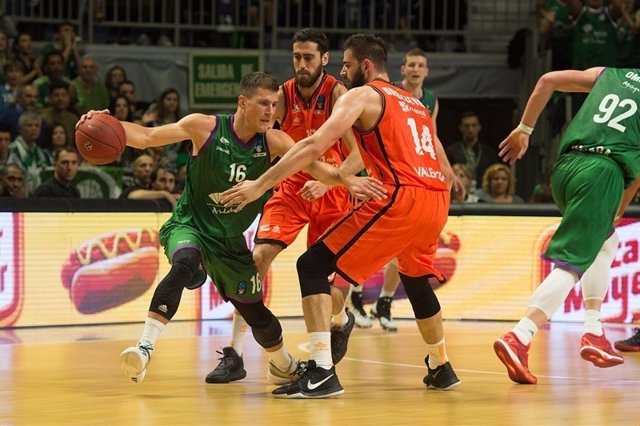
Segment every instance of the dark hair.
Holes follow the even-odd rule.
[[[79,158],[79,154],[76,148],[72,146],[67,145],[59,148],[55,150],[53,154],[54,162],[54,163],[58,161],[59,157],[62,152],[73,153],[75,153]]]
[[[329,40],[325,34],[313,28],[306,28],[298,31],[294,33],[292,40],[292,45],[297,42],[311,42],[316,43],[321,54],[322,55],[329,51]]]
[[[6,132],[10,133],[12,132],[11,127],[7,124],[3,122],[0,122],[0,132]]]
[[[177,177],[177,172],[173,169],[160,166],[158,166],[152,170],[150,177],[150,182],[155,182],[159,173],[160,169],[171,174],[175,177]]]
[[[43,59],[43,66],[47,66],[48,62],[49,64],[49,59],[54,56],[57,56],[61,58],[63,63],[64,63],[64,57],[62,53],[60,51],[56,50],[49,51],[51,52],[46,53]]]
[[[62,80],[54,80],[50,82],[49,87],[49,94],[53,93],[55,89],[56,90],[62,88],[68,91],[69,87],[68,83]]]
[[[461,115],[460,121],[461,121],[466,118],[472,117],[476,117],[479,121],[479,116],[475,111],[467,110],[468,111],[464,111]]]
[[[170,112],[166,110],[164,104],[164,100],[168,95],[172,94],[176,94],[178,98],[178,105],[173,117],[170,117],[176,121],[180,120],[180,104],[179,102],[180,98],[180,94],[176,89],[172,88],[167,88],[161,92],[156,103],[156,108],[159,121],[163,121],[170,113]]]
[[[385,43],[381,38],[372,34],[362,33],[351,35],[346,41],[343,46],[343,51],[350,50],[355,58],[361,63],[364,59],[369,59],[379,71],[384,72],[387,70],[387,49]]]
[[[127,80],[127,76],[126,71],[122,66],[116,65],[108,69],[105,75],[105,85],[109,90],[114,89],[118,90],[118,87],[113,88],[110,86],[111,82],[111,75],[113,71],[119,69],[122,73],[124,78],[123,82]]]
[[[119,99],[123,99],[126,101],[127,105],[127,116],[125,120],[125,121],[132,122],[133,118],[131,110],[131,104],[129,100],[126,96],[121,95],[117,95],[111,100],[108,108],[111,116],[115,116],[115,111],[116,103]]]
[[[64,128],[65,134],[66,144],[68,145],[70,140],[70,136],[67,132],[66,127],[60,122],[55,122],[50,125],[46,125],[46,131],[42,147],[50,151],[54,150],[53,141],[53,131],[58,127]]]
[[[240,95],[247,97],[251,97],[259,87],[260,88],[276,92],[280,89],[279,88],[276,78],[272,75],[256,71],[245,75],[241,80],[240,85]]]

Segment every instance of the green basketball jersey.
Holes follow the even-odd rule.
[[[431,91],[423,87],[422,90],[422,95],[419,99],[423,104],[429,111],[431,115],[433,115],[435,106],[436,99],[435,94]],[[397,82],[392,82],[395,86],[400,87],[404,89],[401,81]]]
[[[624,173],[626,186],[640,175],[640,112],[638,108],[640,101],[640,69],[625,69],[607,68],[602,72],[584,103],[570,123],[562,138],[560,146],[560,154],[576,151],[603,155],[611,158],[618,163]]]
[[[616,42],[616,25],[610,16],[606,7],[599,13],[592,13],[587,6],[584,5],[574,23],[572,61],[572,68],[582,70],[597,66],[615,66],[617,63]]]
[[[196,155],[189,158],[187,166],[187,176],[184,191],[174,210],[171,221],[192,226],[202,232],[215,237],[228,238],[240,235],[250,226],[260,212],[268,194],[244,207],[242,211],[235,213],[232,208],[225,208],[221,201],[221,193],[246,179],[255,180],[270,167],[270,157],[265,134],[259,134],[247,144],[237,139],[233,130],[233,115],[217,115],[217,123],[206,143]]]

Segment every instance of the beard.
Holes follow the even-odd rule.
[[[350,88],[354,88],[363,86],[366,82],[365,81],[364,75],[361,69],[359,67],[353,76],[349,81]]]
[[[295,76],[295,80],[297,85],[303,88],[308,88],[313,86],[320,77],[322,73],[322,68],[318,67],[313,73],[301,72],[296,72]]]

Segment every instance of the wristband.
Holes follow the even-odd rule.
[[[528,135],[531,135],[533,132],[534,128],[524,124],[525,123],[520,122],[517,127],[517,129]]]

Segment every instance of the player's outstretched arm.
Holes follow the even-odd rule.
[[[573,70],[555,71],[544,74],[537,82],[528,100],[519,125],[499,145],[499,156],[505,161],[511,164],[522,158],[528,149],[530,136],[540,115],[554,91],[571,92],[590,92],[597,78],[605,67],[595,67],[583,71]]]
[[[194,145],[194,154],[196,154],[206,141],[216,123],[215,116],[200,114],[190,114],[177,122],[157,127],[144,127],[134,123],[126,122],[121,122],[125,130],[127,145],[135,148],[142,149],[150,147],[162,146],[180,142],[184,140],[191,140]],[[76,129],[86,120],[90,120],[96,114],[109,114],[108,110],[92,110],[81,116],[76,125]]]

